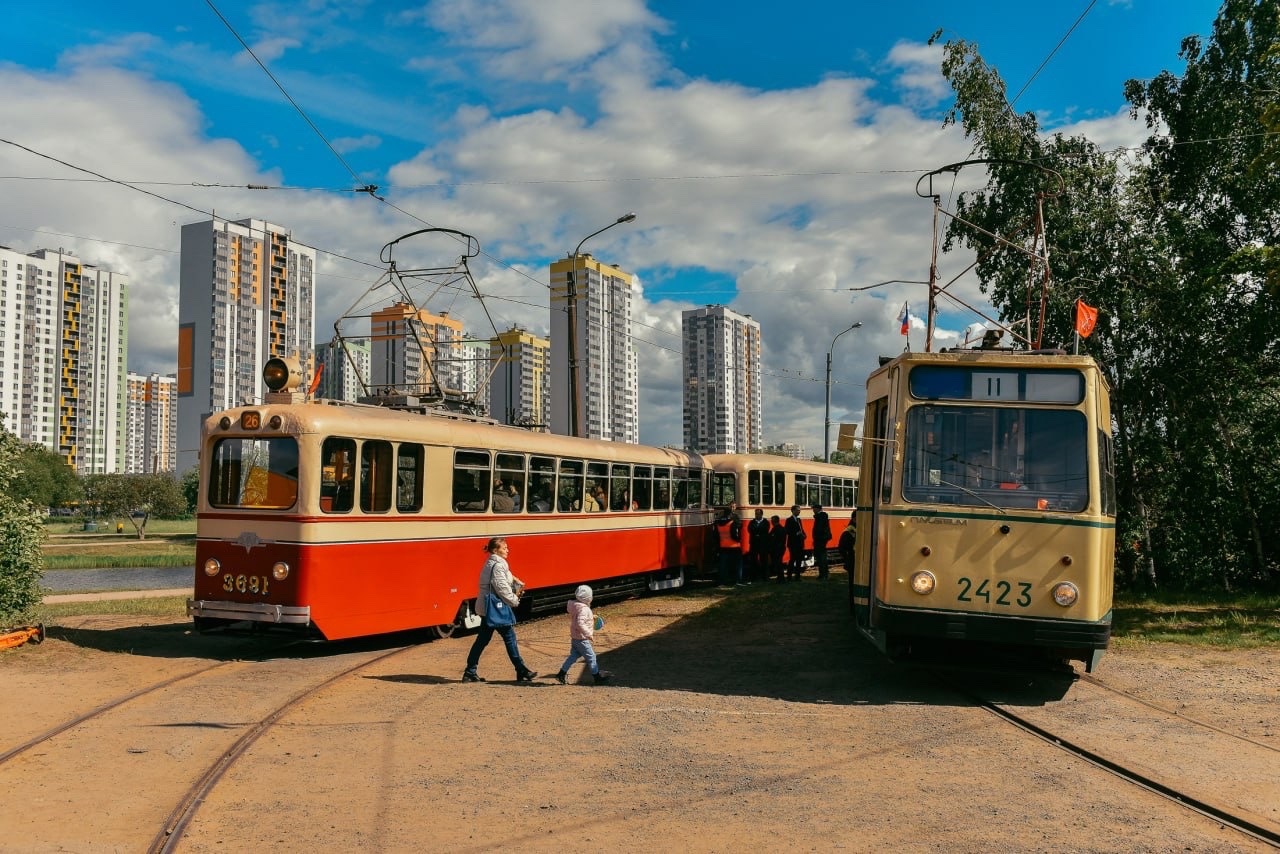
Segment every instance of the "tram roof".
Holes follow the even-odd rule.
[[[703,465],[703,457],[695,452],[537,432],[484,419],[441,412],[424,412],[326,400],[314,400],[300,403],[268,403],[244,406],[215,413],[204,420],[205,436],[229,435],[266,437],[283,434],[316,434],[418,442],[423,444],[529,453],[563,457],[647,463],[672,466],[697,467]],[[279,415],[283,421],[279,429],[241,429],[240,420],[244,412],[260,412],[262,425],[266,425],[271,417]],[[223,417],[230,418],[230,427],[222,430],[220,423]]]

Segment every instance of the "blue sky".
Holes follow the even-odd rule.
[[[376,263],[381,245],[428,222],[475,234],[485,253],[473,267],[494,320],[547,331],[546,265],[623,212],[638,218],[591,241],[590,252],[639,275],[644,289],[636,330],[641,379],[642,441],[680,443],[679,325],[681,309],[721,301],[760,320],[763,331],[767,442],[795,441],[821,453],[825,358],[834,335],[858,319],[865,327],[839,340],[832,390],[832,420],[858,420],[864,378],[878,355],[902,349],[896,318],[903,302],[923,303],[923,286],[898,283],[856,292],[870,283],[927,276],[931,208],[913,192],[919,174],[968,156],[969,143],[939,121],[950,102],[929,35],[968,39],[1002,73],[1018,111],[1035,111],[1046,129],[1085,133],[1108,149],[1139,143],[1146,128],[1128,117],[1121,90],[1126,79],[1182,69],[1177,53],[1183,36],[1210,33],[1217,3],[1193,1],[866,4],[835,2],[725,4],[629,0],[243,3],[214,3],[337,151],[330,151],[205,2],[54,2],[6,9],[7,38],[0,55],[0,137],[112,177],[136,182],[205,212],[270,219],[316,248]],[[179,227],[201,215],[118,186],[64,180],[81,174],[7,145],[0,145],[0,244],[22,250],[58,245],[131,276],[130,369],[173,371]],[[371,267],[326,256],[320,268],[317,337],[372,281]],[[478,336],[491,333],[476,305],[453,305]],[[366,183],[416,218],[349,191]],[[943,334],[956,332],[976,318],[942,315]],[[969,263],[959,255],[943,261],[943,275]],[[249,192],[244,184],[312,188]],[[977,300],[976,281],[957,288]]]

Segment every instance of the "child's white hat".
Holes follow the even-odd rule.
[[[591,602],[593,598],[593,591],[588,585],[579,585],[575,592],[575,598],[576,600],[585,604]]]

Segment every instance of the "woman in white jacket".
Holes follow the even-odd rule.
[[[467,663],[462,678],[463,682],[483,682],[477,671],[480,656],[496,631],[502,636],[508,656],[515,668],[517,681],[532,681],[538,674],[526,666],[519,652],[514,625],[493,625],[486,612],[486,596],[490,591],[513,609],[519,605],[519,591],[523,590],[524,584],[511,573],[507,559],[509,547],[505,537],[493,537],[484,548],[490,554],[480,573],[476,612],[482,618],[482,623],[468,656]]]

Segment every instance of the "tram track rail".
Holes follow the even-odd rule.
[[[148,847],[149,854],[158,854],[176,851],[188,827],[209,795],[224,776],[249,749],[285,715],[336,682],[361,670],[413,649],[415,645],[390,650],[345,668],[316,684],[309,686],[298,692],[251,726],[232,744],[223,750],[181,797]]]
[[[301,642],[296,640],[273,646],[270,650],[261,650],[258,654],[211,664],[178,674],[107,701],[77,716],[33,736],[24,742],[0,752],[0,767],[19,756],[65,732],[136,700],[158,692],[184,681],[233,665],[260,660],[267,653],[275,655]]]
[[[46,742],[67,731],[135,700],[197,676],[238,663],[234,661],[225,661],[199,668],[173,676],[103,703],[92,709],[36,735],[21,744],[6,750],[0,754],[0,766],[28,751]]]
[[[1117,688],[1106,683],[1091,674],[1079,673],[1077,679],[1100,689],[1120,696],[1151,709],[1191,723],[1228,737],[1233,738],[1271,752],[1280,753],[1280,748],[1219,727],[1213,724],[1160,705],[1123,689]]]
[[[1224,826],[1276,849],[1280,849],[1280,831],[1250,819],[1229,807],[1225,807],[1189,793],[1177,784],[1163,781],[1151,774],[1142,772],[1121,760],[1112,758],[1048,727],[1036,723],[1000,703],[983,697],[970,688],[957,684],[951,675],[933,672],[940,682],[975,706],[1016,728],[1070,755],[1108,772],[1122,780],[1168,800],[1190,811],[1218,822]],[[1234,738],[1269,751],[1276,752],[1274,747],[1178,713],[1084,675],[1076,674],[1078,679],[1113,694],[1228,737]]]

